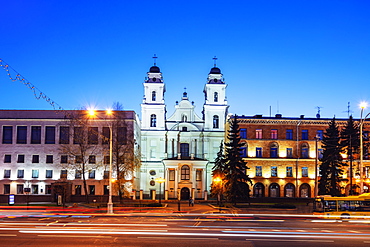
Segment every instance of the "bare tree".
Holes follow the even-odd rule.
[[[95,171],[101,163],[97,162],[96,155],[102,153],[102,149],[98,142],[99,137],[98,127],[94,127],[92,123],[93,121],[86,116],[86,111],[74,111],[67,115],[67,121],[63,122],[60,129],[61,133],[60,146],[60,154],[68,156],[68,163],[61,163],[62,167],[70,172],[75,170],[76,178],[82,178],[84,194],[85,194],[86,203],[89,203],[89,193],[86,180],[87,173],[95,172]]]

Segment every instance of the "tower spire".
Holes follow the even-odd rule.
[[[156,59],[158,58],[155,53],[153,57],[152,57],[154,61],[154,66],[156,66]]]
[[[218,58],[215,56],[213,57],[215,58],[211,58],[214,60],[214,67],[216,67],[216,62]]]

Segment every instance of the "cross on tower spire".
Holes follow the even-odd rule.
[[[154,64],[156,67],[156,59],[158,58],[155,53],[153,57],[152,57],[154,60]]]
[[[213,57],[215,58],[211,58],[214,60],[214,67],[216,67],[216,62],[218,58],[215,56]]]

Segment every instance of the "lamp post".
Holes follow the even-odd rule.
[[[109,194],[107,206],[107,214],[113,214],[113,210],[112,193],[112,170],[113,150],[113,133],[111,124],[109,124],[109,167]],[[92,116],[96,116],[96,112],[93,110],[89,110],[89,115]],[[106,110],[106,115],[110,116],[113,114],[112,110]]]
[[[363,116],[363,112],[367,105],[367,103],[366,102],[362,102],[360,105],[361,110],[360,121],[360,164],[359,168],[360,172],[360,193],[361,195],[364,191],[363,190],[363,126],[364,122],[368,116],[369,116],[370,112],[364,117]]]
[[[159,183],[160,187],[159,194],[159,204],[161,204],[161,184],[165,182],[165,179],[161,177],[157,178],[154,180]]]

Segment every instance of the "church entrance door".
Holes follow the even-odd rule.
[[[181,200],[189,200],[190,198],[190,192],[189,188],[185,187],[184,186],[181,190]]]

